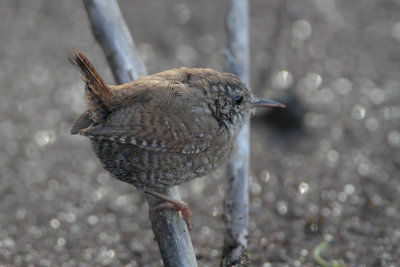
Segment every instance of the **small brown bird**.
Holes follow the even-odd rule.
[[[102,164],[115,178],[133,185],[139,190],[165,201],[159,208],[172,208],[181,212],[190,227],[190,212],[188,206],[183,202],[173,200],[159,192],[163,189],[183,183],[207,174],[221,166],[229,157],[234,147],[234,140],[243,125],[255,107],[286,107],[280,103],[256,98],[233,73],[220,73],[212,69],[194,68],[171,69],[160,73],[141,77],[132,82],[116,86],[106,84],[83,53],[74,51],[70,61],[80,72],[83,80],[86,84],[85,94],[87,102],[87,109],[74,123],[71,134],[80,134],[90,138],[95,152]]]

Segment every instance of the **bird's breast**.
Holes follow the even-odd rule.
[[[213,145],[201,153],[195,154],[191,154],[163,152],[145,149],[131,144],[122,144],[108,140],[92,139],[93,148],[104,168],[110,172],[114,177],[120,180],[134,185],[139,189],[159,189],[177,185],[208,174],[212,171],[220,167],[229,157],[233,148],[233,143],[227,135],[221,134]]]

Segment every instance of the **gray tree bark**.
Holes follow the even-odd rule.
[[[146,68],[137,55],[134,43],[128,28],[124,20],[117,2],[114,0],[83,0],[84,5],[91,23],[93,32],[97,40],[103,48],[117,83],[121,84],[129,82],[139,77],[147,74]],[[197,266],[197,262],[195,256],[190,237],[186,224],[180,217],[177,212],[165,209],[151,213],[151,219],[153,231],[160,250],[161,256],[166,267],[173,267],[177,266],[190,267]],[[164,194],[176,200],[181,200],[177,186],[164,191]],[[161,202],[150,196],[147,196],[150,212]]]
[[[227,169],[227,179],[224,203],[224,219],[226,224],[226,228],[221,266],[245,266],[248,262],[247,248],[248,242],[249,199],[248,184],[249,163],[250,151],[250,125],[249,119],[237,137],[237,150],[228,164]],[[228,71],[236,74],[247,87],[250,88],[249,77],[250,72],[249,55],[249,31],[248,0],[227,0],[228,10],[226,17],[226,25],[228,36],[228,50],[227,55],[228,67]]]

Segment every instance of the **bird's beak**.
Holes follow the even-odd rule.
[[[271,107],[286,108],[286,106],[280,103],[268,100],[266,100],[258,98],[254,98],[250,100],[250,105],[253,107]]]

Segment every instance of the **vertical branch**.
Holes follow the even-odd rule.
[[[224,241],[224,245],[221,266],[244,266],[248,260],[247,253],[247,248],[249,209],[248,181],[249,165],[249,157],[250,153],[249,148],[250,129],[249,120],[247,122],[237,137],[238,148],[227,167],[227,182],[226,193],[224,203],[224,217],[226,225],[226,229]],[[250,87],[249,80],[250,69],[249,60],[249,19],[248,15],[249,9],[247,0],[227,0],[228,8],[228,12],[226,18],[226,25],[228,36],[228,71],[235,73],[248,88]]]
[[[87,12],[92,26],[93,32],[97,40],[102,46],[112,70],[115,78],[118,83],[126,83],[143,75],[148,74],[146,68],[142,62],[138,57],[132,37],[124,20],[116,0],[83,0]],[[163,261],[165,267],[181,266],[188,267],[197,266],[196,260],[189,233],[186,225],[176,212],[168,210],[161,210],[153,213],[151,217],[153,232],[158,243]],[[179,192],[177,187],[168,189],[163,193],[174,199],[180,200]],[[147,198],[151,212],[160,202],[149,196]]]
[[[137,54],[132,37],[122,15],[117,2],[114,0],[110,1],[100,0],[83,0],[84,5],[88,14],[92,27],[93,33],[96,39],[102,47],[106,56],[114,76],[118,84],[126,83],[138,78],[143,75],[147,75],[147,69],[143,63],[136,54]]]

